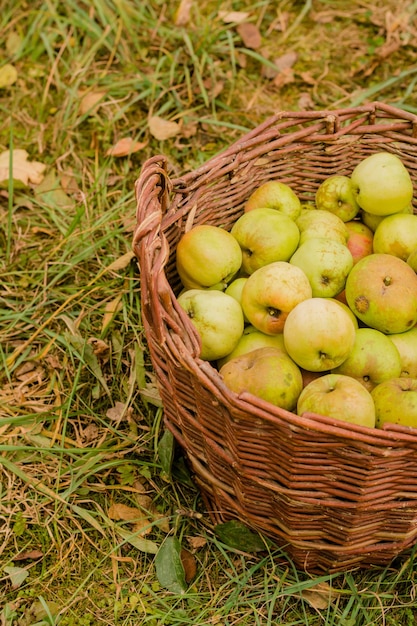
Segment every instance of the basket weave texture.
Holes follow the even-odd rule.
[[[184,232],[197,224],[211,224],[229,229],[243,211],[244,204],[253,189],[273,177],[291,186],[303,202],[313,201],[316,189],[324,178],[336,174],[350,175],[355,165],[367,155],[384,149],[400,156],[417,188],[417,116],[378,102],[358,107],[331,111],[283,112],[272,117],[221,153],[182,177],[169,179],[165,155],[156,155],[145,162],[136,183],[137,221],[133,244],[140,270],[142,318],[149,350],[163,403],[165,424],[184,451],[214,523],[237,519],[275,540],[298,566],[311,572],[338,571],[375,564],[385,565],[417,542],[417,430],[394,426],[372,430],[310,413],[299,417],[246,393],[238,395],[227,389],[214,365],[199,359],[200,339],[176,299],[181,287],[175,266],[176,245]]]

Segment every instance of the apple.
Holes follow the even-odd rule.
[[[300,233],[298,228],[294,221],[286,215],[271,208],[257,208],[241,215],[235,222],[230,231],[240,245],[242,252],[242,269],[247,274],[251,274],[260,267],[276,261],[287,261],[295,251],[299,243]]]
[[[339,296],[332,298],[328,298],[338,304],[349,316],[356,329],[359,327],[358,319],[356,317],[345,301],[343,299],[342,295],[344,291],[337,295]]]
[[[326,178],[319,186],[315,195],[315,201],[317,209],[329,211],[341,218],[344,223],[354,219],[358,213],[360,209],[355,197],[352,184],[350,177],[343,175],[334,175]]]
[[[410,175],[400,158],[395,154],[385,151],[380,151],[363,159],[356,165],[351,174],[351,179],[357,203],[363,210],[376,215],[388,215],[402,211],[411,202],[413,195],[413,187]]]
[[[288,314],[299,302],[312,297],[312,291],[310,283],[307,277],[301,269],[284,261],[278,261],[262,267],[249,276],[242,290],[242,307],[244,314],[251,324],[266,334],[273,335],[282,332]]]
[[[392,334],[389,337],[396,347],[400,355],[401,365],[401,370],[400,377],[406,377],[417,378],[417,327],[414,327],[404,333]]]
[[[227,362],[233,358],[262,347],[273,347],[286,352],[282,333],[273,335],[268,335],[258,330],[253,325],[247,325],[244,330],[243,333],[236,346],[231,352],[223,358],[218,360],[217,365],[219,369]]]
[[[401,361],[400,354],[397,348],[388,336],[377,330],[370,328],[357,328],[355,342],[351,351],[347,358],[340,366],[332,369],[332,373],[347,375],[358,380],[369,392],[378,384],[388,379],[397,377],[401,375]]]
[[[226,386],[231,390],[238,394],[244,391],[248,392],[274,405],[290,411],[295,409],[303,384],[300,370],[287,354],[281,350],[271,347],[262,347],[245,354],[235,357],[221,367],[220,374]]]
[[[320,372],[314,372],[300,368],[303,380],[303,388],[306,387],[309,383],[318,378],[330,373],[330,371]]]
[[[387,423],[398,424],[415,428],[417,427],[417,379],[405,377],[398,377],[383,382],[374,388],[371,393],[374,402],[376,414],[376,427],[382,427]]]
[[[353,266],[353,258],[347,246],[335,240],[323,238],[313,238],[307,240],[299,246],[290,259],[290,264],[299,267],[303,271],[311,283],[313,297],[334,297],[344,289],[347,277]]]
[[[245,204],[244,211],[247,212],[257,208],[270,208],[279,211],[294,220],[299,214],[301,210],[301,204],[297,195],[289,185],[276,180],[269,180],[257,187],[251,194]]]
[[[349,356],[355,341],[356,329],[349,314],[334,300],[327,298],[314,297],[298,303],[288,314],[283,330],[284,344],[289,355],[299,367],[314,372],[323,372],[339,366]]]
[[[341,218],[331,212],[320,209],[312,210],[304,209],[295,221],[300,231],[300,237],[299,246],[308,239],[315,238],[326,238],[333,239],[345,245],[348,239],[348,231],[345,224]]]
[[[374,428],[376,419],[374,402],[370,392],[359,382],[355,379],[344,375],[331,373],[320,377],[308,384],[301,392],[297,404],[297,414],[301,416],[306,412],[319,414],[354,424],[367,427]]]
[[[363,258],[354,265],[347,278],[345,289],[347,303],[356,316],[367,326],[388,334],[405,332],[417,324],[417,275],[405,261],[389,254],[374,253]]]
[[[236,346],[244,330],[244,318],[241,306],[233,297],[219,290],[191,289],[180,294],[177,299],[178,303],[186,313],[200,336],[202,348],[200,355],[200,359],[211,361],[217,360],[229,354]]]
[[[367,226],[374,232],[383,219],[389,216],[385,215],[375,215],[362,210],[361,209],[360,214],[361,221]],[[397,213],[413,214],[413,207],[410,202],[403,210]]]
[[[356,265],[357,261],[373,252],[373,239],[374,233],[367,225],[357,220],[349,221],[345,223],[348,230],[348,235],[347,244],[346,244],[352,255],[353,263]]]
[[[376,253],[382,253],[391,254],[400,258],[406,262],[411,253],[417,246],[417,215],[411,214],[398,213],[385,217],[378,226],[374,234],[373,243],[373,251]]]
[[[176,251],[176,262],[177,270],[183,286],[187,289],[213,288],[225,289],[228,284],[238,272],[242,263],[242,254],[240,246],[231,233],[220,227],[205,224],[196,226],[185,233],[179,240]]]
[[[409,266],[413,269],[416,274],[417,272],[417,247],[410,252],[410,253],[406,261]]]

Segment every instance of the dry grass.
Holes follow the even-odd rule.
[[[416,2],[281,1],[192,3],[189,15],[182,9],[183,25],[176,24],[180,2],[114,0],[21,2],[4,0],[0,20],[2,65],[11,64],[17,79],[1,88],[0,153],[14,147],[28,151],[29,159],[46,165],[44,182],[21,187],[10,178],[0,191],[0,586],[0,622],[2,626],[114,624],[248,624],[321,624],[350,626],[364,624],[415,624],[415,572],[412,558],[401,567],[315,579],[294,569],[275,546],[261,556],[228,550],[217,537],[178,452],[170,475],[169,442],[162,440],[162,413],[141,325],[137,267],[130,253],[134,214],[133,185],[144,159],[161,151],[169,156],[172,173],[191,170],[279,109],[335,108],[378,98],[416,112]],[[189,552],[194,575],[183,594],[168,592],[159,582],[155,569],[155,552],[167,536],[176,537]],[[237,23],[226,22],[219,11],[242,11],[262,36],[259,45],[249,48]],[[159,139],[150,130],[150,116],[178,124],[172,138]],[[332,600],[319,604],[304,589],[320,584],[339,590]],[[141,145],[136,152],[115,158],[107,152],[125,137]]]

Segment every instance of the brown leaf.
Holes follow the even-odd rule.
[[[249,12],[237,11],[225,11],[223,10],[218,12],[218,17],[225,23],[235,23],[237,24],[245,22],[249,18],[250,14]]]
[[[116,401],[114,406],[107,410],[106,415],[106,417],[112,421],[119,423],[121,419],[125,416],[127,412],[125,403],[120,402]]]
[[[132,249],[127,252],[119,257],[108,266],[106,267],[107,271],[116,271],[124,269],[129,266],[130,262],[135,256],[135,255]]]
[[[112,321],[117,313],[122,307],[121,298],[122,300],[122,292],[119,292],[114,299],[106,303],[103,316],[102,323],[101,332],[103,333]]]
[[[185,26],[190,21],[191,11],[193,3],[193,0],[181,0],[178,8],[175,15],[174,22],[176,26]]]
[[[158,116],[151,116],[148,121],[149,129],[150,133],[158,140],[165,140],[175,136],[180,132],[180,125],[175,122],[166,120]]]
[[[248,22],[243,22],[237,26],[237,31],[242,40],[244,44],[247,48],[256,49],[260,47],[262,43],[262,40],[260,32],[256,25]]]
[[[207,542],[206,538],[199,536],[190,536],[186,538],[193,551],[195,551],[200,548],[206,546]]]
[[[84,94],[80,93],[81,98],[80,105],[80,111],[81,115],[87,114],[90,116],[95,114],[99,108],[100,102],[103,98],[106,92],[103,91],[92,91]]]
[[[47,165],[36,161],[28,161],[28,151],[21,149],[14,149],[12,156],[12,172],[13,180],[22,183],[25,187],[30,183],[37,185],[41,183],[44,177],[44,172]],[[8,183],[10,172],[9,161],[10,163],[10,151],[8,150],[0,153],[0,184]]]
[[[286,68],[285,70],[281,71],[277,74],[273,80],[273,84],[277,87],[281,87],[290,83],[294,82],[294,71],[290,68]]]
[[[298,59],[298,54],[294,51],[290,51],[275,59],[274,60],[274,64],[277,66],[278,70],[282,71],[288,68],[291,68]]]
[[[300,595],[303,599],[309,603],[312,607],[318,610],[322,610],[326,609],[335,598],[336,594],[335,590],[326,582],[322,582],[308,589],[303,590]]]
[[[13,561],[34,560],[36,560],[42,557],[43,557],[44,553],[42,551],[35,549],[31,549],[33,550],[27,550],[20,553],[14,557],[13,556]]]
[[[110,156],[119,157],[127,156],[140,150],[144,148],[148,143],[147,141],[141,142],[134,141],[132,137],[127,137],[119,140],[110,148],[106,152],[106,156]]]
[[[143,518],[143,512],[137,508],[126,505],[119,503],[113,503],[108,510],[108,515],[110,519],[117,521],[136,521]]]
[[[186,549],[182,547],[180,554],[181,561],[184,569],[186,583],[190,583],[195,576],[197,572],[196,560],[192,553]]]

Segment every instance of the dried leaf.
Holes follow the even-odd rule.
[[[181,0],[178,8],[175,15],[174,22],[176,26],[185,26],[190,21],[191,13],[191,9],[193,4],[193,0]]]
[[[180,125],[176,122],[165,120],[158,116],[151,116],[148,121],[149,129],[151,134],[157,139],[162,141],[168,139],[177,135],[180,131]]]
[[[254,24],[246,22],[240,23],[237,28],[237,31],[242,40],[244,44],[247,48],[256,49],[260,47],[262,43],[262,38],[258,27]]]
[[[336,594],[335,590],[326,582],[321,582],[308,589],[304,589],[301,593],[300,596],[306,601],[314,608],[318,610],[322,610],[326,609],[335,598]]]
[[[237,11],[219,11],[218,14],[219,18],[225,23],[234,23],[239,24],[245,22],[249,18],[250,14],[249,12]]]
[[[122,293],[119,293],[116,297],[105,305],[104,313],[102,321],[102,325],[101,332],[103,334],[121,308]]]
[[[197,571],[196,559],[191,552],[184,548],[182,548],[180,552],[180,556],[182,564],[184,570],[185,578],[186,583],[190,583],[196,575]]]
[[[135,255],[132,249],[126,253],[120,257],[119,257],[109,265],[106,269],[109,271],[115,271],[119,270],[124,269],[129,266],[129,265],[131,261],[135,256]]]
[[[298,58],[298,54],[294,51],[290,51],[279,57],[274,59],[274,64],[277,66],[278,70],[282,71],[288,68],[290,68],[294,65]]]
[[[13,180],[17,183],[26,186],[30,183],[37,185],[41,183],[44,177],[44,172],[47,165],[36,161],[28,161],[28,151],[21,149],[14,149],[12,155],[12,172]],[[0,153],[0,185],[8,184],[10,173],[10,150]]]
[[[100,91],[93,91],[85,94],[80,94],[81,98],[80,105],[80,111],[81,115],[87,114],[90,116],[95,114],[99,108],[100,102],[103,98],[106,92]]]
[[[119,157],[127,156],[140,150],[144,148],[148,143],[147,141],[141,142],[134,141],[132,137],[125,137],[116,142],[113,146],[106,151],[106,156],[110,156]]]
[[[12,588],[15,589],[19,588],[23,583],[29,574],[26,568],[22,568],[11,566],[5,566],[3,569],[5,573],[9,575],[12,584]]]
[[[6,64],[0,68],[0,89],[10,86],[16,82],[18,76],[16,68],[10,64]]]
[[[137,521],[143,519],[144,516],[142,511],[135,507],[131,507],[120,503],[112,504],[108,510],[108,515],[110,519],[118,521],[122,520],[125,521]]]
[[[205,546],[207,543],[207,539],[203,537],[199,536],[195,536],[191,537],[191,536],[186,538],[193,551],[195,551],[200,548]]]
[[[107,410],[106,415],[106,417],[112,421],[119,423],[123,417],[124,416],[126,415],[126,404],[118,401],[116,401],[114,406]]]
[[[13,558],[13,561],[34,560],[36,560],[44,556],[43,552],[37,549],[33,549],[31,550],[27,550],[20,553]]]
[[[74,200],[67,195],[61,186],[60,181],[52,169],[43,179],[41,183],[37,187],[35,191],[36,196],[42,200],[47,206],[68,209],[74,207]]]
[[[292,68],[287,68],[278,73],[273,80],[273,83],[276,87],[280,87],[279,88],[283,86],[291,83],[295,80],[294,76],[294,72]]]

